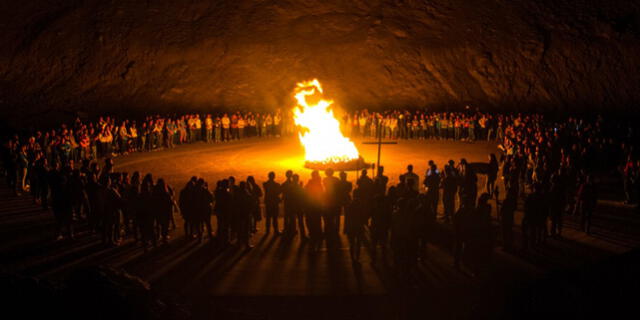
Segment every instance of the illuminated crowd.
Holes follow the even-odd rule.
[[[103,117],[94,122],[75,121],[70,125],[24,137],[14,136],[5,141],[2,152],[3,169],[9,186],[19,193],[30,192],[35,202],[55,213],[58,238],[76,237],[75,230],[80,224],[101,235],[105,244],[118,244],[127,239],[142,243],[146,248],[168,240],[170,228],[176,228],[174,213],[181,213],[187,238],[209,237],[222,245],[235,243],[251,248],[251,237],[264,222],[265,231],[308,241],[316,252],[326,243],[329,248],[341,231],[349,236],[352,259],[358,261],[361,247],[368,243],[374,260],[379,249],[391,248],[396,262],[405,272],[418,260],[427,257],[426,244],[432,241],[437,223],[453,224],[454,239],[453,252],[457,266],[464,255],[471,255],[471,270],[477,274],[487,266],[497,238],[505,251],[528,250],[541,244],[550,236],[561,236],[564,215],[578,216],[583,231],[591,233],[591,218],[596,210],[601,177],[620,176],[626,203],[636,202],[639,163],[633,148],[637,138],[632,127],[595,118],[589,120],[576,118],[548,119],[538,114],[495,114],[476,112],[436,113],[423,110],[375,112],[362,110],[341,116],[343,132],[352,137],[382,137],[388,139],[412,139],[491,140],[497,142],[496,155],[489,155],[486,163],[468,163],[463,159],[439,165],[430,161],[428,170],[421,178],[410,166],[397,185],[390,186],[382,170],[375,173],[364,171],[353,181],[344,172],[311,172],[311,178],[288,171],[282,181],[274,172],[261,184],[253,177],[223,179],[210,186],[202,179],[194,177],[178,193],[162,179],[154,179],[151,174],[114,172],[112,157],[137,151],[149,151],[192,142],[218,143],[249,137],[275,137],[294,134],[295,128],[291,117],[280,113],[240,113],[213,115],[155,116],[136,121]],[[519,208],[524,212],[520,245],[514,245],[514,213]],[[499,220],[500,232],[496,236],[491,225]],[[478,175],[486,175],[486,184],[478,186]],[[505,190],[496,190],[498,180],[502,181]],[[501,209],[493,216],[491,203]],[[278,225],[278,216],[284,217],[284,227]],[[366,233],[372,241],[364,241]]]

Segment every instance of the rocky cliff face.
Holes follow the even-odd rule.
[[[23,119],[50,113],[85,111],[92,112],[134,110],[142,112],[223,107],[275,108],[291,105],[291,91],[296,82],[316,77],[326,86],[326,92],[345,108],[376,108],[413,106],[438,108],[459,107],[468,104],[497,109],[589,110],[611,108],[629,111],[640,101],[640,4],[631,0],[490,0],[480,1],[458,0],[406,1],[394,0],[221,0],[217,1],[127,0],[35,0],[0,4],[0,104],[2,116]]]

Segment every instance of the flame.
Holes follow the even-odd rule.
[[[321,99],[316,103],[307,102],[307,98],[318,94],[322,97],[323,91],[321,85],[317,79],[313,79],[315,80],[298,83],[294,91],[297,106],[293,110],[295,124],[303,128],[299,134],[299,139],[305,150],[305,157],[306,161],[313,162],[328,163],[345,162],[358,159],[360,155],[353,142],[342,134],[339,121],[334,116],[333,111],[330,107],[334,101]]]

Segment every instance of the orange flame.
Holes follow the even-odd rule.
[[[305,149],[305,155],[306,161],[313,162],[327,163],[346,162],[360,158],[359,154],[353,142],[342,134],[339,121],[334,116],[333,111],[330,107],[334,101],[321,99],[316,103],[312,104],[307,101],[308,97],[318,94],[322,95],[323,91],[321,85],[317,79],[313,79],[315,80],[298,83],[294,91],[297,106],[293,110],[295,124],[303,128],[299,134],[299,138],[301,143]]]

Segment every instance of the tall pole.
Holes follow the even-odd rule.
[[[377,162],[376,166],[377,170],[377,175],[381,174],[380,173],[380,163],[381,153],[382,137],[380,121],[379,120],[377,125],[378,137],[378,145]]]

